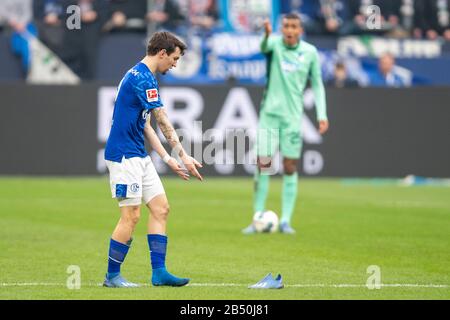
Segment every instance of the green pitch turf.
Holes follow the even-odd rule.
[[[337,180],[300,180],[299,199],[293,223],[297,235],[267,234],[244,236],[239,231],[250,222],[252,212],[252,179],[208,179],[204,182],[163,179],[171,205],[169,232],[168,270],[177,275],[190,277],[192,285],[180,288],[165,288],[146,286],[136,289],[109,289],[99,286],[104,277],[110,235],[118,219],[118,207],[110,197],[107,177],[79,179],[47,178],[0,178],[0,299],[362,299],[450,299],[450,189],[443,187],[402,187],[386,184],[344,184]],[[133,246],[122,268],[124,275],[131,281],[149,285],[150,271],[146,232],[147,212],[143,210],[141,221],[136,231]],[[269,272],[282,274],[287,288],[280,290],[249,290],[246,285],[255,283]],[[69,290],[66,286],[69,265],[78,265],[81,271],[81,290]],[[370,290],[365,286],[369,275],[366,269],[371,265],[380,266],[382,288]],[[268,208],[279,213],[281,180],[273,178]]]

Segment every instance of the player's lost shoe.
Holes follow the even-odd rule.
[[[248,287],[250,289],[280,289],[284,288],[284,284],[282,282],[282,278],[280,274],[279,273],[276,279],[273,278],[271,273],[268,274],[268,275],[261,280],[255,284]]]
[[[164,268],[157,268],[159,269],[154,269],[152,272],[152,282],[153,286],[169,286],[178,287],[183,286],[188,284],[190,280],[189,278],[179,278],[171,274]]]
[[[279,289],[284,288],[284,285],[282,281],[282,277],[281,274],[278,274],[276,279],[274,279],[276,282],[277,283],[276,288]]]
[[[134,283],[132,283],[123,278],[120,274],[119,274],[111,278],[109,278],[106,274],[105,279],[103,285],[104,287],[115,288],[135,288],[139,287],[139,285]]]
[[[280,224],[279,230],[281,233],[288,234],[294,234],[297,232],[286,222],[284,222]]]
[[[253,234],[257,233],[256,229],[253,224],[253,223],[251,224],[247,227],[243,229],[242,228],[242,233],[247,235],[252,234]]]

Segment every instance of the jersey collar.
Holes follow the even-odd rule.
[[[152,71],[150,69],[144,62],[140,61],[139,64],[142,64],[146,70],[147,69],[152,75],[154,75]]]
[[[291,50],[295,50],[299,48],[301,41],[301,39],[299,39],[298,43],[294,46],[290,46],[285,43],[283,38],[283,44],[286,49]]]

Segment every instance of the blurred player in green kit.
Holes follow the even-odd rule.
[[[288,234],[292,234],[296,232],[291,226],[291,219],[294,211],[297,195],[298,178],[297,165],[301,155],[302,148],[301,125],[303,113],[303,93],[308,80],[310,78],[315,100],[320,133],[324,134],[328,129],[329,125],[327,117],[325,93],[321,73],[321,69],[317,49],[312,45],[300,39],[303,33],[301,18],[295,14],[288,14],[283,17],[282,24],[282,37],[271,36],[272,28],[269,20],[264,23],[265,35],[261,44],[261,50],[268,58],[268,82],[261,106],[259,118],[257,141],[257,167],[255,177],[254,213],[266,211],[265,205],[269,189],[270,175],[274,173],[272,169],[272,159],[278,146],[283,157],[282,213],[279,231]],[[245,234],[251,234],[257,232],[252,224],[241,231]]]

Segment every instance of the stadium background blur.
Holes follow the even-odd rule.
[[[293,0],[289,1],[253,0],[0,0],[0,228],[3,233],[0,243],[0,299],[305,299],[449,299],[449,240],[450,228],[448,192],[450,172],[450,0],[348,0]],[[172,122],[183,131],[183,141],[191,145],[191,153],[205,165],[202,171],[206,181],[185,183],[175,178],[162,178],[171,201],[171,254],[168,258],[174,271],[192,276],[192,286],[179,290],[140,289],[127,291],[105,291],[97,285],[103,278],[107,239],[119,212],[110,197],[103,152],[109,132],[117,86],[124,73],[144,56],[147,36],[160,28],[174,31],[188,43],[189,49],[176,69],[159,78],[162,99]],[[300,165],[299,199],[293,223],[299,234],[291,239],[279,234],[245,237],[239,233],[251,216],[253,161],[251,147],[266,78],[266,59],[259,51],[262,21],[269,16],[277,32],[283,12],[300,12],[306,29],[305,39],[318,47],[326,86],[330,130],[323,138],[317,131],[313,92],[306,90],[304,100],[306,116],[303,123],[304,151]],[[142,238],[146,224],[141,222],[126,268],[130,280],[148,284],[148,247]],[[287,288],[276,292],[254,292],[246,288],[269,272],[283,273]],[[366,283],[370,264],[381,267],[383,290],[367,290]],[[81,267],[81,290],[67,290],[68,265]],[[246,131],[243,152],[226,133],[233,128]],[[280,193],[274,192],[269,195],[268,208],[280,213]],[[171,174],[160,158],[151,156],[160,175]],[[66,9],[75,3],[81,11],[80,29],[76,29],[76,11]],[[372,3],[381,9],[380,26],[373,18],[377,11],[366,11]],[[273,191],[281,188],[280,180],[274,178]],[[214,141],[204,133],[216,129]],[[277,156],[273,163],[280,168]]]
[[[209,129],[225,130],[231,128],[254,129],[266,77],[266,60],[259,50],[263,20],[270,17],[275,30],[279,31],[281,14],[294,11],[301,15],[305,29],[304,39],[319,47],[332,130],[323,140],[315,129],[314,98],[310,91],[305,92],[305,106],[308,116],[303,124],[305,147],[301,172],[309,176],[380,177],[404,177],[408,175],[450,177],[448,138],[450,67],[450,6],[448,1],[374,0],[329,1],[309,0],[258,1],[242,0],[132,0],[34,0],[0,1],[0,88],[2,99],[3,150],[9,157],[2,157],[2,174],[96,174],[106,172],[101,157],[108,133],[116,86],[125,72],[143,57],[147,36],[156,30],[166,29],[175,32],[187,42],[190,49],[177,68],[159,79],[163,98],[176,126],[183,129],[193,148],[199,144],[205,149],[205,142],[200,135]],[[253,167],[238,157],[236,149],[222,148],[205,170],[210,175],[251,175]],[[61,131],[71,128],[78,133],[70,137],[70,148],[65,134],[55,134],[55,125],[62,117],[68,119]],[[42,117],[42,123],[24,120],[20,116],[28,107],[36,117]],[[6,138],[11,130],[24,125],[27,121],[28,128],[13,140]],[[24,159],[31,150],[37,156],[32,164]],[[155,159],[161,174],[167,170],[164,164]],[[73,150],[78,154],[77,162],[73,161]],[[203,149],[195,156],[204,157]],[[79,13],[70,5],[78,5]],[[222,134],[219,142],[226,143]],[[202,121],[201,128],[194,121]]]
[[[25,30],[38,36],[45,45],[54,52],[83,80],[118,80],[129,65],[142,55],[143,42],[148,34],[160,29],[168,29],[185,38],[197,55],[192,57],[191,66],[175,76],[162,80],[166,83],[180,82],[207,84],[236,80],[242,83],[264,84],[265,70],[256,44],[261,34],[262,19],[270,17],[278,31],[281,14],[294,11],[301,14],[306,32],[305,38],[320,48],[323,60],[324,79],[333,84],[336,63],[343,59],[349,81],[337,85],[386,86],[380,78],[377,59],[389,52],[397,59],[393,73],[397,80],[388,82],[387,86],[438,85],[448,85],[450,81],[441,71],[449,65],[450,39],[449,2],[440,0],[425,1],[421,0],[346,0],[285,0],[281,1],[209,0],[194,1],[186,0],[98,0],[94,1],[46,0],[5,0],[0,3],[0,47],[2,54],[0,81],[20,80],[27,76],[32,64],[32,55],[24,35]],[[75,4],[81,7],[81,30],[71,30],[67,28],[72,11],[67,12],[67,8]],[[379,26],[371,31],[368,16],[374,13],[366,9],[372,4],[377,5],[381,13]],[[380,42],[378,36],[387,39]]]

